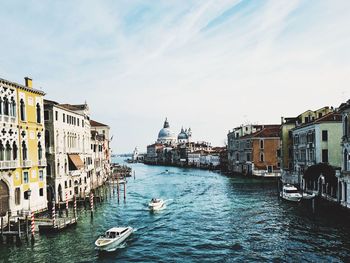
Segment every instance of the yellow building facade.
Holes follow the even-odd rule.
[[[44,92],[33,88],[31,79],[25,77],[25,85],[21,85],[7,80],[0,79],[0,124],[3,128],[0,133],[0,216],[4,216],[6,210],[15,215],[27,210],[40,211],[47,209],[46,188],[46,165],[44,135],[43,100]]]

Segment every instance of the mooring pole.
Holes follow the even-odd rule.
[[[124,182],[124,202],[126,199],[126,179]]]
[[[1,242],[3,242],[3,229],[4,225],[3,222],[3,218],[1,215]]]
[[[90,198],[90,202],[91,214],[91,218],[93,218],[94,207],[93,198],[94,196],[92,192],[91,191]]]
[[[312,198],[312,212],[315,213],[315,198]]]
[[[35,226],[34,212],[33,210],[31,213],[31,240],[33,244],[34,242]]]
[[[119,182],[119,178],[117,175],[117,188],[118,202],[119,204],[120,199],[120,195]]]
[[[69,202],[68,199],[68,191],[66,191],[65,198],[66,208],[65,206],[66,210],[66,217],[68,217]]]

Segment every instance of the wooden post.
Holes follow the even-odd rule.
[[[68,199],[68,191],[66,191],[66,196],[65,194],[66,201],[65,199],[66,207],[65,206],[66,209],[66,216],[68,217],[69,202]]]
[[[3,242],[3,228],[4,226],[3,221],[3,217],[1,217],[1,242]]]
[[[93,218],[94,206],[93,202],[93,198],[94,196],[92,192],[90,195],[90,202],[91,214],[91,218]]]
[[[315,213],[315,198],[312,198],[312,212]]]
[[[133,171],[134,177],[134,181],[136,179],[135,172],[136,171]]]
[[[74,194],[74,218],[77,219],[77,206],[76,197]]]
[[[34,239],[35,227],[34,212],[35,211],[32,211],[31,216],[31,239],[32,243],[34,243]]]
[[[118,202],[119,204],[120,198],[120,194],[119,181],[118,174],[117,176],[117,188]]]
[[[18,217],[18,234],[19,240],[21,237],[21,231],[20,220]]]
[[[8,232],[10,232],[10,226],[11,228],[10,219],[10,210],[8,213]]]
[[[26,220],[25,218],[26,222],[26,238],[28,241],[29,235],[29,228],[28,219],[28,215],[26,215]]]
[[[124,200],[126,200],[126,179],[124,182]]]

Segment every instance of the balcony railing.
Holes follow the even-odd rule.
[[[22,160],[22,167],[31,167],[32,165],[32,161],[30,160]]]
[[[47,166],[47,160],[45,159],[41,159],[43,160],[38,160],[38,166]]]
[[[16,161],[0,161],[0,168],[3,169],[17,169],[15,168],[19,167],[19,162],[15,160]]]
[[[80,176],[81,175],[81,171],[79,170],[71,170],[73,171],[69,171],[69,176],[74,176],[72,177],[76,176]]]

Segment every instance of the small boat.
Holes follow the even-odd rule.
[[[164,208],[165,204],[165,202],[161,199],[152,198],[151,202],[149,204],[149,209],[152,211],[156,211],[161,209]]]
[[[122,179],[117,180],[119,181],[119,184],[125,184],[126,182],[126,180]]]
[[[297,202],[301,201],[302,197],[298,190],[295,186],[287,184],[288,185],[283,185],[282,191],[280,193],[280,197],[288,201]]]
[[[308,200],[312,199],[316,197],[316,194],[314,193],[310,193],[304,192],[302,195],[302,199]]]
[[[105,235],[99,237],[95,242],[96,249],[102,251],[113,251],[128,237],[132,234],[133,230],[132,228],[128,226],[129,227],[114,227],[110,229],[105,232]]]

